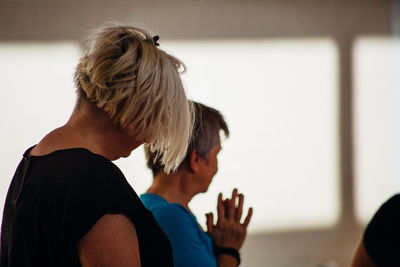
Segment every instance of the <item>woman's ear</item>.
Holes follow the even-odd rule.
[[[195,149],[193,149],[190,155],[189,162],[189,166],[191,171],[195,173],[197,173],[200,169],[202,161],[202,159],[199,155]]]

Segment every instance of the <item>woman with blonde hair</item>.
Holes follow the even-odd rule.
[[[7,195],[1,231],[1,266],[173,266],[171,248],[168,240],[150,213],[144,206],[119,169],[110,161],[129,156],[132,150],[145,143],[154,151],[162,151],[160,160],[165,164],[165,171],[169,172],[177,167],[185,155],[192,130],[192,109],[186,97],[179,75],[183,65],[180,61],[158,48],[157,39],[140,29],[128,26],[108,26],[96,32],[92,44],[77,66],[75,76],[78,99],[70,119],[65,125],[50,132],[37,144],[26,151],[15,173]]]

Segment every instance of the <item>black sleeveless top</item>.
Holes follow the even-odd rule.
[[[76,148],[56,151],[50,154],[42,156],[29,156],[30,148],[25,153],[13,177],[6,199],[1,230],[1,267],[12,266],[81,266],[77,252],[77,245],[80,240],[104,214],[125,214],[135,226],[138,238],[142,266],[173,266],[172,259],[172,250],[168,239],[156,222],[151,212],[146,209],[117,166],[107,159],[82,148]]]

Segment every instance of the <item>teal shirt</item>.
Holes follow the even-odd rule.
[[[217,263],[216,259],[213,253],[211,238],[202,230],[197,221],[195,216],[186,209],[183,205],[176,203],[169,203],[163,198],[154,194],[144,194],[140,196],[143,203],[153,214],[156,220],[171,242],[173,254],[174,266],[177,267],[185,267],[189,266],[194,267],[198,266],[201,267],[207,266],[216,267]]]

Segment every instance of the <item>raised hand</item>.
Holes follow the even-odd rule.
[[[214,226],[214,217],[213,213],[206,214],[207,222],[207,234],[213,239],[214,243],[218,246],[236,248],[238,251],[242,246],[246,237],[247,229],[249,223],[253,212],[252,208],[249,208],[248,213],[242,224],[241,219],[242,215],[244,198],[243,194],[238,194],[238,190],[234,189],[232,193],[232,198],[224,200],[223,201],[221,192],[218,197],[217,210],[218,216],[216,224]]]

